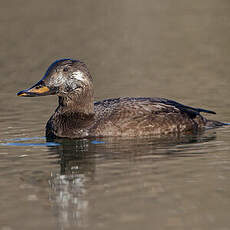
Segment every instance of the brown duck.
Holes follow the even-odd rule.
[[[94,103],[93,92],[93,87],[92,78],[85,64],[81,61],[69,59],[62,59],[56,61],[50,65],[43,78],[31,88],[21,91],[16,95],[28,97],[52,95],[57,95],[59,99],[59,104],[56,110],[47,123],[46,128],[46,136],[49,138],[61,137],[74,138],[116,136],[133,136],[160,135],[164,135],[195,132],[206,127],[213,127],[220,126],[225,123],[209,120],[199,114],[201,112],[215,114],[215,112],[203,109],[186,106],[171,100],[160,98],[134,98],[128,97],[112,99],[108,99]]]

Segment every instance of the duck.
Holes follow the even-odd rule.
[[[69,138],[73,139],[77,138],[100,137],[130,137],[151,136],[174,135],[192,133],[202,130],[208,127],[215,127],[224,125],[224,123],[218,121],[210,120],[201,115],[201,113],[217,114],[213,111],[200,108],[190,107],[169,99],[153,97],[124,97],[107,99],[100,101],[94,102],[93,83],[93,79],[85,63],[79,60],[66,58],[57,60],[50,65],[45,73],[43,78],[30,88],[18,92],[17,95],[23,97],[31,97],[53,95],[58,96],[58,106],[55,111],[46,124],[46,138]]]

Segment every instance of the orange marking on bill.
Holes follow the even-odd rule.
[[[18,94],[18,96],[27,96],[27,94],[25,93],[20,93],[22,94]]]
[[[45,86],[42,87],[38,89],[34,88],[33,88],[28,91],[28,92],[41,94],[47,92],[49,92],[49,88]]]

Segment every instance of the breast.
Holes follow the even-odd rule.
[[[82,138],[90,136],[89,130],[95,123],[94,114],[90,114],[88,115],[69,111],[65,113],[60,113],[56,111],[52,116],[47,123],[46,128],[46,136],[51,138],[58,137],[65,138],[63,137],[72,138]]]

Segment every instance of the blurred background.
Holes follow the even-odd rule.
[[[115,187],[124,186],[125,190],[118,191],[107,197],[107,205],[115,196],[120,206],[112,211],[113,203],[107,206],[103,203],[104,197],[99,198],[97,209],[92,212],[85,208],[94,195],[86,195],[78,208],[78,212],[71,212],[80,196],[73,187],[70,191],[72,206],[67,208],[71,221],[65,212],[60,220],[56,207],[63,208],[60,195],[64,188],[60,186],[61,175],[59,165],[53,163],[53,158],[46,153],[51,151],[45,146],[14,147],[4,145],[11,140],[17,138],[43,137],[46,122],[56,107],[57,97],[25,98],[17,98],[15,93],[30,86],[40,80],[48,67],[54,60],[62,58],[80,59],[86,63],[94,79],[95,100],[123,96],[154,96],[172,99],[191,106],[200,107],[216,111],[217,115],[213,119],[230,122],[229,100],[230,68],[230,0],[224,0],[163,0],[146,0],[142,1],[132,0],[85,0],[51,1],[19,0],[15,1],[1,1],[0,6],[0,114],[0,137],[4,146],[0,146],[1,160],[0,175],[5,176],[1,183],[2,208],[5,212],[4,217],[0,217],[1,226],[0,230],[23,229],[31,229],[36,222],[37,229],[42,226],[47,229],[56,229],[56,222],[60,223],[58,229],[70,229],[84,226],[76,215],[87,215],[86,226],[110,229],[115,220],[119,219],[119,210],[126,210],[130,215],[118,225],[119,229],[138,229],[146,222],[151,230],[153,217],[149,213],[158,213],[155,222],[159,229],[195,229],[229,229],[230,225],[226,215],[229,211],[229,194],[230,186],[227,179],[222,181],[222,192],[226,195],[224,199],[215,189],[215,182],[229,174],[229,159],[228,155],[230,139],[229,131],[220,131],[205,151],[201,146],[189,146],[189,153],[206,151],[217,154],[215,159],[219,161],[219,154],[226,154],[223,162],[225,169],[220,165],[218,176],[211,173],[216,161],[211,162],[204,175],[202,160],[198,162],[193,161],[192,166],[199,166],[190,170],[194,173],[199,171],[197,178],[203,174],[202,180],[194,179],[196,183],[183,188],[187,191],[197,186],[200,190],[195,191],[191,194],[182,193],[168,201],[166,196],[172,193],[177,194],[184,182],[184,170],[188,165],[176,174],[179,178],[171,188],[171,183],[164,187],[156,180],[153,184],[156,188],[153,195],[155,199],[166,190],[165,200],[158,203],[159,214],[156,207],[151,206],[144,192],[139,195],[138,191],[143,188],[143,183],[152,186],[152,164],[147,164],[149,171],[146,182],[146,161],[142,161],[143,164],[139,174],[141,183],[134,186],[135,182],[132,178],[138,176],[129,172],[134,172],[140,163],[127,162],[110,176],[110,165],[96,163],[100,169],[98,181],[83,189],[90,193],[99,185],[98,195],[104,192],[112,178],[117,183]],[[180,203],[185,218],[175,217],[173,210],[178,204],[178,200],[182,199],[185,194],[185,202]],[[127,177],[122,185],[113,176],[117,173],[123,175],[122,169],[127,169],[129,164],[129,171],[125,171]],[[208,184],[215,191],[205,207],[199,206],[209,193]],[[217,211],[204,216],[195,214],[202,210],[208,211],[217,207]],[[128,205],[137,201],[136,212],[132,214],[133,206]],[[170,170],[163,173],[165,182],[170,174]],[[130,191],[133,195],[133,199],[125,201]],[[210,179],[209,174],[213,175],[213,183],[205,184]],[[48,186],[48,183],[59,185],[58,189]],[[134,143],[129,144],[129,152],[137,152],[131,147]],[[164,147],[163,151],[171,153],[172,149]],[[107,174],[106,182],[99,179]],[[110,152],[117,152],[110,145]],[[17,211],[17,207],[21,207],[20,215]],[[83,173],[86,179],[89,171]],[[138,212],[147,214],[140,217]],[[163,166],[158,162],[157,168]],[[107,152],[99,148],[99,152]],[[125,148],[121,148],[118,152],[122,152]],[[187,176],[191,174],[188,168]],[[179,187],[173,187],[177,182]],[[127,183],[132,187],[125,187]],[[31,219],[24,220],[31,215]],[[139,150],[145,152],[146,148]],[[104,216],[101,212],[109,214]],[[15,188],[21,188],[20,192]],[[12,224],[12,218],[16,224]],[[190,199],[195,201],[190,203]]]
[[[1,38],[1,86],[14,92],[30,85],[41,78],[47,67],[56,59],[69,57],[82,60],[86,62],[95,80],[95,92],[96,98],[130,95],[141,96],[159,96],[175,98],[186,102],[196,100],[198,105],[204,105],[208,99],[209,106],[213,107],[221,102],[216,99],[216,94],[226,97],[228,93],[224,86],[229,83],[229,74],[230,70],[229,59],[230,48],[229,44],[230,36],[229,10],[230,4],[228,0],[190,1],[179,0],[175,1],[166,0],[162,2],[157,0],[140,2],[134,0],[112,1],[87,1],[70,0],[66,2],[62,1],[34,1],[20,0],[18,1],[2,1],[1,6],[1,26],[0,30]],[[1,89],[1,93],[6,91]]]

